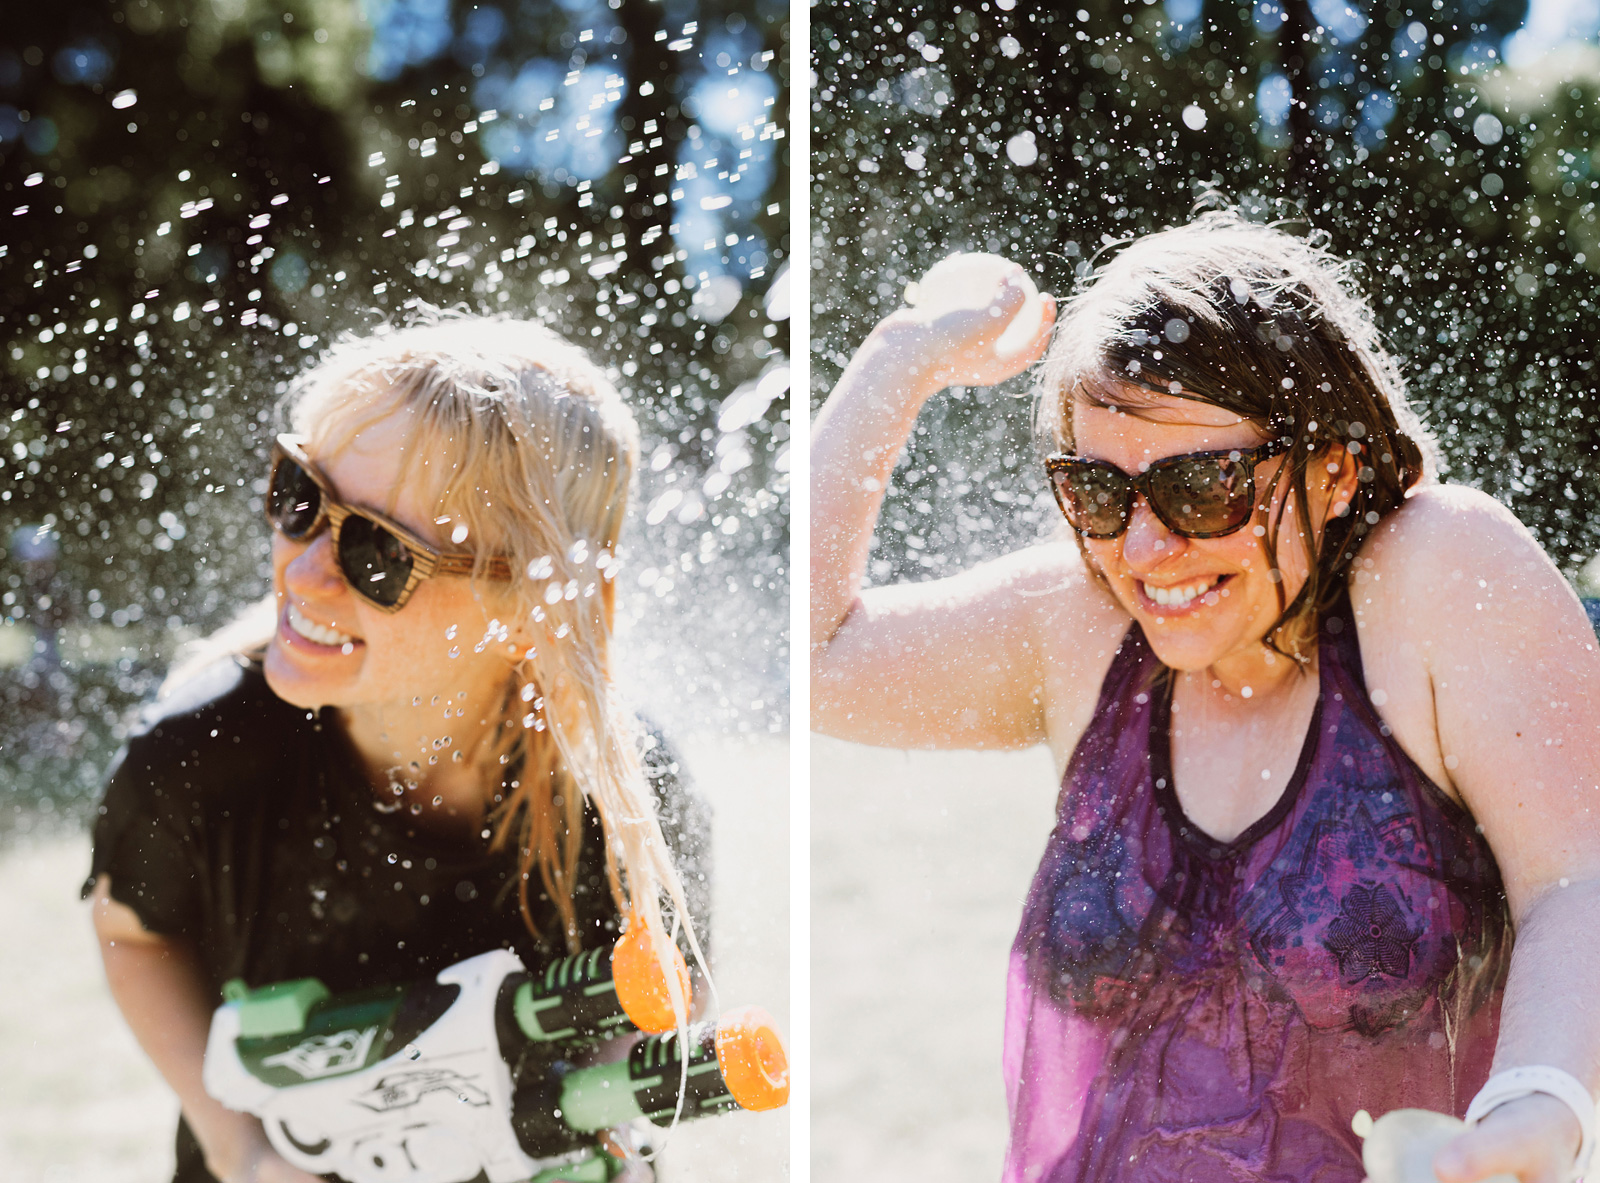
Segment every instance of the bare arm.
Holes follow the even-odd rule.
[[[194,952],[186,942],[148,932],[133,910],[111,898],[109,876],[100,876],[92,900],[93,917],[110,991],[135,1037],[177,1096],[184,1116],[205,1154],[207,1168],[225,1183],[315,1183],[316,1177],[295,1168],[272,1151],[256,1118],[227,1109],[205,1092],[201,1078],[205,1047],[214,1004]]]
[[[895,462],[925,401],[948,384],[992,384],[1016,374],[1044,350],[1048,326],[1031,348],[1009,358],[998,358],[992,345],[1024,298],[1019,287],[1003,285],[990,312],[953,312],[930,320],[913,308],[890,315],[867,339],[817,417],[812,434],[811,620],[814,727],[826,733],[867,742],[910,747],[1016,747],[1039,742],[1052,732],[1050,690],[1039,638],[1046,620],[1069,632],[1106,610],[1106,598],[1086,577],[1070,545],[1041,546],[944,580],[861,591],[872,533]],[[1073,620],[1074,603],[1088,616]]]
[[[1600,1014],[1592,1004],[1593,984],[1600,976],[1600,949],[1591,936],[1600,925],[1600,647],[1577,598],[1526,530],[1491,499],[1468,490],[1435,489],[1399,535],[1380,541],[1378,574],[1397,585],[1384,597],[1370,596],[1358,580],[1354,601],[1358,611],[1402,612],[1431,679],[1442,768],[1488,838],[1502,873],[1517,934],[1493,1068],[1546,1065],[1566,1070],[1594,1092],[1600,1083]],[[1518,1171],[1527,1182],[1562,1179],[1578,1143],[1578,1124],[1563,1104],[1538,1095],[1500,1107],[1437,1161],[1446,1183],[1466,1183],[1500,1170]],[[1413,556],[1409,563],[1383,561],[1390,549]]]
[[[1055,312],[1048,296],[1049,321],[1032,347],[1004,360],[994,355],[993,344],[1025,299],[1021,288],[1012,283],[1002,287],[990,314],[969,311],[950,313],[932,322],[912,309],[900,309],[877,326],[854,356],[812,425],[811,643],[814,649],[828,643],[853,607],[861,584],[871,535],[891,473],[924,403],[949,384],[990,385],[1018,374],[1044,351]]]

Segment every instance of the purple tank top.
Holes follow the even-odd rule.
[[[1360,1183],[1364,1174],[1351,1120],[1355,1112],[1421,1107],[1459,1115],[1489,1074],[1512,936],[1498,866],[1468,813],[1443,794],[1402,750],[1369,704],[1349,602],[1343,597],[1321,625],[1318,702],[1296,768],[1278,804],[1233,842],[1217,842],[1186,821],[1173,788],[1170,761],[1171,679],[1135,623],[1112,660],[1093,719],[1068,764],[1048,845],[1030,891],[1009,967],[1004,1060],[1012,1125],[1004,1183]]]

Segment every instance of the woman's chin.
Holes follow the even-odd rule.
[[[1207,669],[1240,646],[1236,628],[1227,627],[1235,623],[1210,612],[1180,614],[1139,614],[1141,627],[1152,650],[1160,661],[1169,668],[1184,672],[1192,672]]]
[[[340,697],[339,688],[347,679],[330,677],[330,671],[315,671],[307,669],[275,639],[266,651],[263,662],[263,672],[269,687],[276,696],[289,704],[308,710],[316,710],[328,705],[336,705]]]

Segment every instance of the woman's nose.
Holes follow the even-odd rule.
[[[1137,572],[1149,572],[1181,551],[1186,542],[1182,537],[1173,533],[1152,510],[1144,496],[1136,497],[1128,527],[1122,538],[1122,554],[1125,565]]]
[[[338,569],[330,531],[324,530],[291,558],[284,568],[285,590],[298,595],[324,598],[342,591],[344,580]],[[278,545],[295,545],[279,538]]]

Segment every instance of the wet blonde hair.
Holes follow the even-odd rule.
[[[594,806],[604,830],[607,875],[618,910],[645,923],[666,955],[665,900],[699,956],[683,892],[641,766],[637,728],[620,702],[611,667],[611,578],[639,448],[638,427],[618,391],[582,351],[535,322],[449,313],[424,307],[410,324],[340,341],[295,386],[287,398],[289,426],[317,452],[337,451],[368,425],[399,411],[412,425],[397,487],[409,481],[428,480],[437,491],[432,517],[447,520],[453,547],[476,554],[474,578],[489,617],[479,646],[507,643],[514,625],[536,641],[514,665],[492,734],[491,767],[504,768],[509,779],[484,787],[492,825],[491,849],[518,852],[518,899],[525,925],[540,937],[529,903],[530,880],[536,872],[561,919],[569,952],[581,949],[574,898],[586,800]],[[505,558],[513,574],[508,584],[483,577],[489,557]]]

